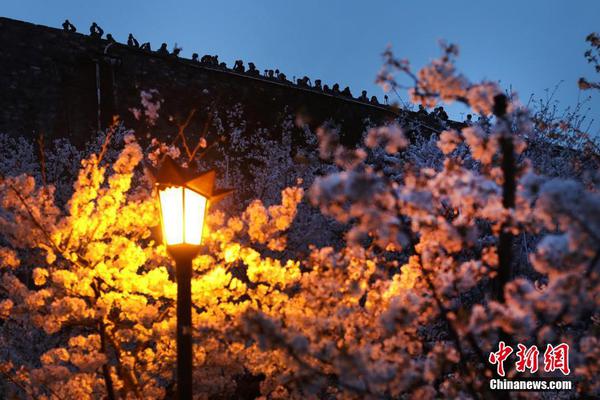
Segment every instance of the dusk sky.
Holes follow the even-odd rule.
[[[484,1],[430,1],[426,2],[376,1],[365,2],[353,1],[185,1],[171,2],[148,0],[143,2],[107,0],[95,1],[58,0],[50,1],[19,0],[2,2],[0,15],[53,27],[60,27],[65,17],[75,24],[79,32],[88,33],[92,20],[123,43],[131,31],[141,43],[150,41],[154,50],[163,42],[183,47],[182,55],[189,57],[191,53],[214,54],[231,66],[236,59],[254,62],[260,70],[278,68],[290,78],[307,76],[331,84],[339,81],[341,88],[349,85],[354,95],[366,88],[370,94],[384,95],[373,80],[381,64],[381,53],[389,43],[398,56],[409,59],[415,69],[439,55],[438,39],[460,45],[459,67],[470,80],[488,79],[500,81],[504,88],[512,86],[524,103],[533,94],[545,98],[545,89],[551,89],[561,82],[557,97],[562,108],[573,105],[589,96],[591,92],[579,92],[576,81],[581,76],[597,79],[591,66],[586,63],[583,54],[586,49],[585,36],[593,31],[599,31],[600,1],[568,1],[546,0],[492,2]],[[585,107],[590,118],[600,119],[600,95],[596,94]],[[461,119],[460,109],[452,107],[451,117]]]

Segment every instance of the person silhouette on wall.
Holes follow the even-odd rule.
[[[63,22],[62,26],[64,31],[72,33],[75,33],[76,31],[76,27],[67,19]]]
[[[297,85],[300,87],[310,87],[310,78],[307,76],[305,76],[297,80]]]
[[[245,68],[242,60],[236,60],[234,65],[233,70],[236,72],[242,73],[245,72]]]
[[[448,118],[448,114],[447,114],[442,106],[440,106],[435,109],[434,114],[437,117],[441,120],[443,121],[447,121],[449,117]]]
[[[104,32],[102,28],[98,26],[96,22],[93,22],[91,26],[90,27],[90,35],[92,38],[99,39],[103,36]]]
[[[253,62],[250,62],[248,65],[248,69],[247,73],[254,76],[259,76],[260,74],[259,70],[258,70]]]
[[[135,48],[139,48],[139,43],[132,34],[133,33],[129,33],[128,40],[127,42],[128,46],[134,47]]]
[[[162,43],[160,47],[157,51],[158,54],[167,55],[169,54],[166,43]]]

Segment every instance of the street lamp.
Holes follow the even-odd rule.
[[[177,391],[179,400],[192,400],[192,332],[191,309],[191,292],[192,260],[200,250],[202,242],[202,235],[206,213],[209,206],[233,191],[227,189],[216,191],[214,185],[216,175],[214,169],[198,174],[179,166],[167,155],[155,173],[156,185],[159,199],[163,241],[167,247],[167,251],[174,260],[176,265],[177,297]]]

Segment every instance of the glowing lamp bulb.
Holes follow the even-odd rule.
[[[177,245],[181,244],[200,245],[202,241],[202,234],[207,206],[208,200],[205,196],[188,188],[180,186],[169,186],[167,187],[159,188],[159,196],[164,240],[167,245]]]

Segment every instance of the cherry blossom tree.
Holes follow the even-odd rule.
[[[52,181],[62,174],[42,176],[32,143],[5,140],[24,155],[3,160],[0,184],[0,371],[3,377],[0,387],[7,397],[76,399],[89,398],[172,398],[175,392],[175,289],[173,267],[164,247],[153,235],[151,227],[158,225],[154,186],[143,165],[158,162],[166,152],[190,168],[210,162],[196,156],[209,147],[231,151],[231,159],[214,162],[239,187],[249,176],[256,179],[251,189],[268,200],[246,200],[240,211],[233,206],[211,211],[206,232],[206,250],[193,261],[194,389],[198,398],[243,398],[251,395],[271,399],[338,398],[473,398],[508,397],[489,390],[489,379],[497,377],[498,343],[541,349],[568,343],[570,375],[579,396],[600,396],[600,358],[597,333],[599,326],[600,196],[593,180],[554,173],[547,177],[528,151],[541,118],[519,102],[515,93],[506,94],[493,82],[472,82],[456,70],[457,46],[447,45],[440,58],[416,72],[389,50],[379,80],[389,88],[399,88],[397,73],[410,76],[412,101],[430,107],[458,100],[483,117],[480,124],[449,125],[426,136],[406,133],[420,127],[404,120],[384,126],[370,128],[356,147],[341,146],[337,128],[330,124],[314,132],[303,126],[306,140],[314,142],[314,154],[293,154],[290,136],[293,118],[282,118],[280,141],[264,132],[253,146],[255,163],[242,174],[240,156],[249,146],[241,108],[227,110],[228,117],[213,116],[213,128],[230,139],[211,143],[203,136],[190,139],[183,124],[174,144],[155,140],[144,150],[133,133],[117,123],[88,149],[73,158],[81,165],[67,198]],[[300,235],[316,212],[341,235],[331,240]],[[142,96],[142,108],[134,110],[140,118],[154,118],[161,110],[152,93]],[[509,363],[503,365],[506,378],[523,377],[522,367]],[[561,376],[560,366],[542,376]],[[522,392],[521,397],[540,397],[538,392]],[[295,234],[306,243],[290,243]],[[60,151],[76,153],[63,143]],[[272,187],[284,187],[276,197]],[[524,236],[531,244],[519,246]]]

